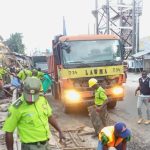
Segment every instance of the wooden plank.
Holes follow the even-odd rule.
[[[81,146],[79,144],[74,138],[71,132],[68,132],[71,138],[76,146]]]

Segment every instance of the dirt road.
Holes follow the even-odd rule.
[[[92,150],[96,149],[98,140],[97,136],[96,139],[92,137],[94,131],[87,112],[86,109],[81,109],[77,112],[73,112],[69,114],[65,114],[63,109],[63,105],[60,101],[54,100],[50,93],[48,96],[49,101],[53,108],[54,115],[55,115],[59,123],[67,138],[67,143],[66,141],[67,146],[58,144],[59,143],[58,138],[57,139],[58,135],[52,128],[53,132],[53,136],[54,135],[50,143],[52,146],[52,150],[60,149],[57,147],[64,147],[61,149],[72,150],[73,148],[77,150],[83,149],[83,147],[85,147],[90,150],[91,149]],[[113,110],[109,111],[110,117],[111,115],[112,122],[122,121],[126,123],[128,127],[132,130],[132,136],[133,134],[131,141],[128,146],[129,146],[128,150],[150,150],[150,125],[143,125],[145,124],[139,125],[137,123],[137,116],[136,103],[137,97],[133,95],[135,89],[138,84],[137,82],[139,75],[129,73],[127,82],[125,86],[126,92],[126,96],[123,102],[118,102],[117,107]],[[0,150],[5,150],[6,148],[2,149],[2,147],[0,144]],[[1,117],[2,115],[4,113],[1,113]]]
[[[150,150],[150,125],[143,125],[145,124],[138,125],[137,122],[137,113],[136,104],[137,96],[133,95],[135,90],[138,85],[138,79],[140,76],[140,74],[137,74],[129,73],[127,82],[125,86],[126,95],[124,101],[118,102],[117,107],[113,110],[109,111],[109,113],[113,122],[122,121],[126,123],[128,127],[132,130],[132,139],[130,143],[129,144],[129,150]],[[88,113],[85,111],[76,112],[69,114],[65,114],[63,111],[63,106],[60,102],[55,100],[50,96],[49,98],[50,100],[51,105],[53,106],[54,112],[59,122],[59,123],[64,130],[68,129],[74,129],[84,126],[82,127],[87,127],[92,128],[92,125],[89,119]],[[97,138],[93,139],[92,134],[88,136],[91,140],[92,145],[93,143],[93,147],[97,147]],[[145,110],[143,106],[144,117],[145,115]]]

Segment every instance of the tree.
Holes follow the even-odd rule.
[[[19,53],[24,54],[25,48],[24,44],[22,42],[22,37],[23,39],[22,33],[14,33],[16,34],[11,34],[9,40],[8,38],[5,42],[7,46],[8,46],[11,51]]]

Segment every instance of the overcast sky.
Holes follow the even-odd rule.
[[[1,34],[5,40],[11,35],[9,34],[17,32],[23,33],[24,38],[23,40],[26,47],[26,51],[29,55],[31,50],[40,49],[40,50],[48,48],[51,48],[51,41],[53,37],[57,34],[62,33],[62,17],[65,16],[67,31],[68,34],[87,34],[88,30],[88,23],[90,27],[90,32],[93,33],[94,29],[93,25],[94,19],[91,13],[91,10],[94,9],[95,3],[94,5],[95,0],[0,0],[0,7],[1,5],[0,12],[0,36]],[[140,33],[141,37],[150,35],[150,22],[148,21],[149,9],[149,0],[143,0],[143,14],[140,20],[141,22]]]

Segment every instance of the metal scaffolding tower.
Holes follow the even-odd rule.
[[[94,16],[96,20],[96,34],[115,34],[120,37],[121,41],[124,43],[125,47],[124,58],[127,59],[130,54],[133,54],[139,51],[139,17],[142,13],[142,11],[143,1],[141,0],[105,0],[103,4],[102,5],[102,0],[95,0],[95,10],[91,11]]]

